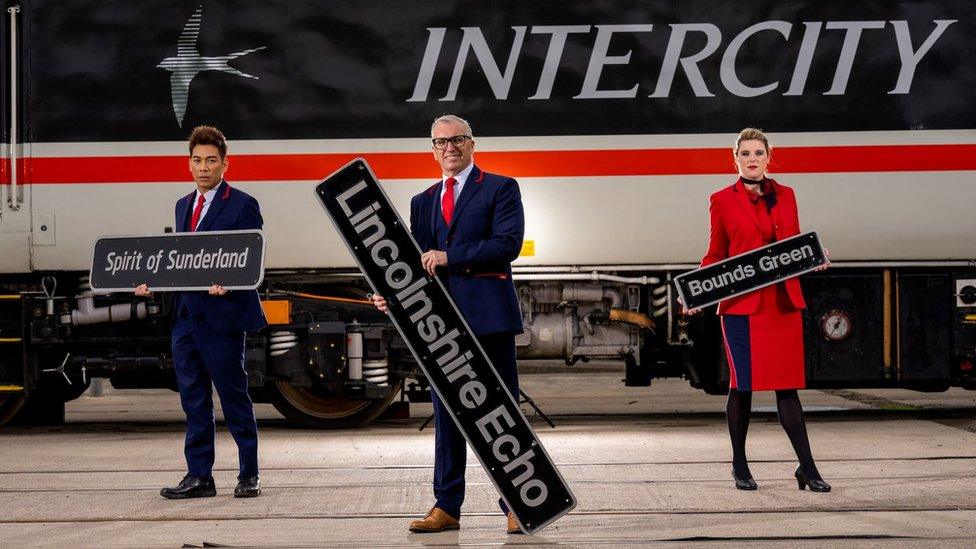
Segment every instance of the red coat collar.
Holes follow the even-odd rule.
[[[750,192],[745,188],[745,184],[742,177],[739,177],[733,185],[732,190],[736,198],[736,202],[741,206],[749,218],[759,227],[759,220],[752,202],[750,199]],[[767,183],[765,186],[765,192],[776,194],[778,190],[778,183],[771,178],[767,178]]]

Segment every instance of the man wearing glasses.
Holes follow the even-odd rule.
[[[516,362],[515,335],[522,332],[521,314],[512,279],[511,263],[519,256],[524,232],[524,215],[518,183],[512,178],[484,172],[472,162],[475,143],[470,125],[463,118],[445,114],[434,121],[431,128],[433,156],[442,169],[442,179],[412,199],[410,211],[411,232],[424,253],[421,258],[426,271],[442,280],[513,397],[519,396]],[[433,486],[436,502],[425,518],[410,523],[412,532],[436,532],[458,528],[465,487],[466,441],[437,396],[433,394],[435,422],[435,456]],[[502,511],[508,514],[507,532],[521,533],[510,511],[499,501]],[[386,303],[382,296],[373,295],[376,308],[386,312]]]

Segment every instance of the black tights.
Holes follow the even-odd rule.
[[[803,472],[811,479],[821,479],[813,459],[803,416],[802,407],[796,390],[776,390],[778,418],[788,436],[796,454]],[[752,478],[747,461],[745,447],[751,412],[752,392],[730,389],[726,409],[733,454],[733,468],[738,479]]]

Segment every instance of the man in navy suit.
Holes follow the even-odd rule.
[[[185,450],[188,473],[176,487],[162,488],[163,498],[178,499],[215,496],[216,489],[212,473],[215,456],[215,426],[212,388],[216,388],[227,425],[238,447],[240,473],[234,497],[253,497],[260,494],[257,454],[257,430],[244,362],[245,332],[259,330],[267,324],[256,291],[229,291],[215,283],[207,292],[179,292],[174,297],[172,331],[172,351],[182,405],[187,423]],[[222,177],[228,167],[226,139],[218,129],[206,125],[194,129],[189,141],[190,171],[196,184],[196,190],[176,202],[175,223],[179,232],[261,229],[263,222],[257,201],[249,195],[229,185]],[[144,284],[136,288],[136,295],[151,296],[149,287]]]
[[[442,171],[442,179],[412,199],[410,213],[411,232],[421,248],[424,269],[442,280],[512,395],[517,397],[519,393],[516,360],[515,335],[522,332],[522,320],[513,282],[511,264],[519,255],[524,233],[524,215],[518,183],[509,177],[486,173],[472,162],[475,143],[470,124],[453,114],[436,118],[431,128],[433,154]],[[465,487],[466,442],[436,394],[432,394],[435,418],[435,457],[433,486],[436,503],[425,518],[410,523],[412,532],[436,532],[458,528]],[[507,532],[521,533],[510,511],[499,501],[508,518]],[[382,296],[374,295],[374,305],[386,312],[386,303]]]

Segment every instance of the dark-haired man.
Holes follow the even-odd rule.
[[[212,473],[215,456],[215,424],[212,390],[216,388],[227,425],[238,447],[240,469],[234,497],[253,497],[260,494],[257,453],[257,431],[244,363],[245,332],[261,329],[267,324],[256,291],[229,291],[216,283],[206,292],[181,292],[174,295],[172,330],[172,351],[182,406],[186,415],[185,454],[188,472],[178,486],[162,488],[163,498],[178,499],[215,496],[216,489]],[[175,221],[178,232],[262,229],[263,222],[257,201],[249,195],[228,185],[223,176],[228,167],[226,139],[218,129],[208,126],[194,128],[189,140],[189,167],[197,189],[176,202]],[[151,296],[149,287],[144,284],[136,288],[136,295]]]

